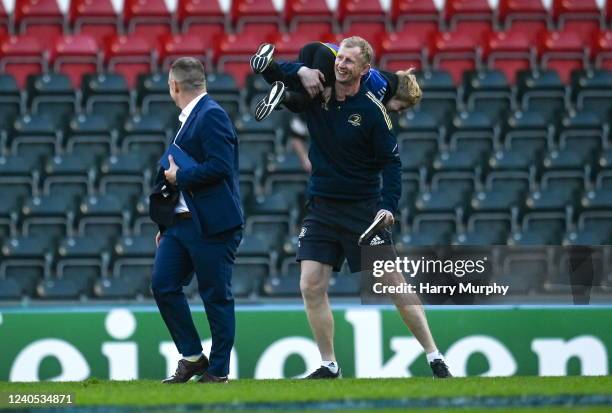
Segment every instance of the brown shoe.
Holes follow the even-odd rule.
[[[202,383],[228,383],[228,376],[222,377],[215,376],[207,372],[204,372],[204,373],[197,382]]]
[[[204,374],[206,370],[209,366],[209,359],[205,356],[203,354],[200,360],[194,362],[190,362],[184,359],[179,360],[177,368],[173,375],[163,380],[162,383],[167,384],[179,383],[183,383],[188,381],[195,375],[200,375]]]

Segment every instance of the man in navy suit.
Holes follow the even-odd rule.
[[[179,116],[181,126],[173,142],[196,162],[195,166],[182,167],[169,155],[169,169],[159,168],[151,198],[150,215],[160,228],[156,238],[157,247],[152,278],[152,291],[162,317],[182,358],[174,374],[162,383],[182,383],[200,374],[199,382],[226,382],[235,332],[234,302],[231,290],[232,269],[236,251],[242,237],[243,214],[240,206],[238,152],[237,137],[229,115],[207,94],[204,67],[196,58],[184,57],[175,61],[171,67],[168,81],[170,94],[173,100],[182,111]],[[199,292],[203,301],[212,336],[212,346],[209,359],[202,352],[201,341],[193,321],[188,303],[182,289],[194,271],[197,277]]]

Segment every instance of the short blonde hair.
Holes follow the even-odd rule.
[[[407,102],[409,107],[415,106],[422,99],[422,91],[411,69],[403,71],[397,71],[396,74],[398,77],[398,85],[394,98]]]
[[[340,44],[340,47],[345,47],[349,48],[358,47],[360,50],[360,54],[363,59],[364,64],[371,64],[374,56],[373,49],[371,45],[364,39],[358,36],[354,36],[343,39]]]

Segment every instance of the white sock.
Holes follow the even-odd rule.
[[[336,361],[329,361],[323,360],[321,364],[325,367],[329,369],[333,374],[336,374],[338,371],[338,365]]]
[[[198,361],[202,357],[202,353],[199,354],[191,356],[183,356],[183,360],[184,359],[190,362],[194,362]]]
[[[442,353],[437,350],[434,351],[426,354],[427,362],[430,363],[437,359],[440,359],[444,361],[444,357]]]

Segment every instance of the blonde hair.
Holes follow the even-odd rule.
[[[422,91],[412,71],[414,69],[410,69],[405,71],[397,71],[396,74],[398,77],[398,85],[394,98],[407,102],[409,107],[415,106],[422,98]]]
[[[358,36],[353,36],[343,39],[340,44],[340,47],[345,47],[349,48],[358,47],[360,50],[360,54],[364,61],[364,64],[371,64],[373,59],[373,55],[374,55],[372,46],[364,39]]]

